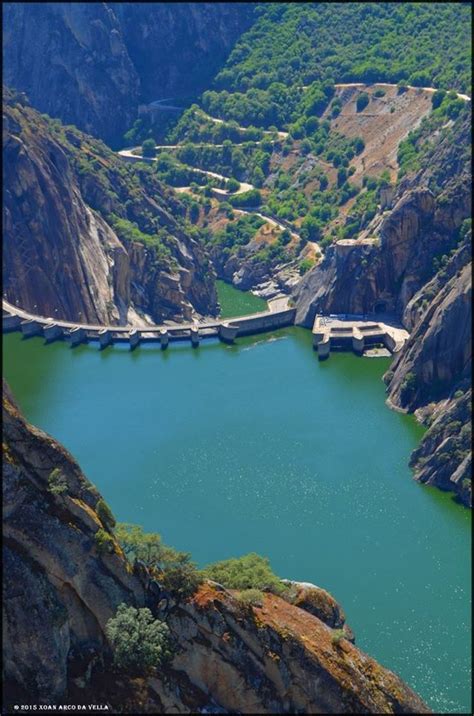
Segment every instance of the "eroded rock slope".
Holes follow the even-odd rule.
[[[4,293],[9,301],[34,313],[83,322],[106,324],[142,323],[189,319],[196,314],[216,315],[217,305],[213,271],[206,254],[186,220],[186,210],[175,194],[156,179],[149,168],[136,169],[127,165],[101,142],[36,112],[18,94],[7,91],[5,95],[3,147],[4,165],[4,239],[3,262]]]

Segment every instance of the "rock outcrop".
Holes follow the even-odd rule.
[[[144,323],[191,319],[194,314],[216,315],[217,303],[212,267],[201,243],[194,238],[185,220],[186,210],[175,194],[158,181],[149,167],[136,168],[123,162],[101,142],[36,112],[17,94],[6,91],[4,106],[4,240],[3,263],[4,291],[8,300],[34,313],[70,320],[104,324]]]
[[[235,592],[205,581],[190,600],[172,603],[166,619],[173,639],[173,659],[164,669],[141,679],[113,671],[110,650],[103,628],[120,603],[139,607],[150,602],[141,570],[130,566],[113,534],[113,519],[99,504],[103,499],[82,473],[71,455],[53,439],[26,422],[6,389],[3,402],[4,574],[4,703],[8,711],[13,704],[102,703],[115,713],[430,713],[426,706],[399,678],[342,638],[335,639],[333,627],[344,622],[342,611],[330,595],[316,587],[318,599],[309,599],[307,586],[299,607],[271,593],[265,593],[260,607],[245,606]]]
[[[385,376],[389,406],[416,413],[419,419],[432,425],[411,460],[416,479],[454,491],[465,504],[471,503],[469,464],[465,437],[460,442],[459,429],[466,436],[469,430],[470,411],[459,407],[459,400],[453,396],[469,388],[472,364],[471,333],[471,233],[467,223],[471,209],[470,136],[470,108],[466,106],[457,120],[440,133],[424,136],[423,140],[432,144],[432,150],[424,156],[422,169],[403,178],[395,191],[392,209],[381,208],[367,229],[359,238],[377,237],[378,243],[340,242],[330,248],[321,264],[307,274],[294,291],[297,308],[297,322],[311,327],[316,313],[392,313],[411,331],[410,337]]]
[[[416,479],[423,483],[435,486],[446,491],[454,491],[458,499],[468,507],[472,507],[472,389],[457,389],[449,399],[432,404],[427,411],[428,428],[418,448],[412,453],[410,464],[414,470]]]
[[[25,697],[31,702],[61,700],[67,691],[69,681],[86,675],[95,663],[102,660],[105,643],[104,626],[121,602],[140,605],[144,598],[143,588],[126,561],[120,547],[98,516],[99,493],[85,478],[69,453],[54,440],[25,421],[8,396],[4,393],[3,416],[4,459],[3,464],[4,546],[4,630],[3,653],[6,692]],[[113,546],[112,553],[101,554],[95,537],[100,529],[107,531]],[[51,488],[51,475],[55,470],[65,490],[56,493]]]
[[[133,123],[140,103],[184,93],[195,93],[205,88],[223,64],[235,41],[250,24],[253,10],[252,4],[197,3],[5,3],[3,15],[4,38],[3,47],[4,82],[20,91],[24,91],[36,108],[112,143],[120,142],[123,134]]]
[[[396,189],[391,210],[381,209],[358,239],[376,237],[379,243],[369,244],[340,242],[329,248],[323,261],[314,269],[308,272],[294,291],[297,308],[297,322],[311,327],[316,313],[354,313],[391,312],[401,317],[412,298],[436,273],[433,263],[436,257],[448,254],[456,248],[459,238],[459,230],[464,220],[471,216],[470,133],[470,113],[467,107],[449,132],[442,137],[422,169],[413,175],[404,177]]]

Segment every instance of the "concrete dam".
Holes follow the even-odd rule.
[[[2,332],[21,331],[24,337],[43,336],[47,343],[57,340],[67,340],[72,347],[90,341],[97,341],[101,349],[117,342],[128,343],[132,350],[142,342],[159,342],[162,348],[166,348],[171,341],[190,341],[193,347],[197,347],[203,338],[218,337],[222,342],[231,343],[237,338],[294,325],[296,308],[289,305],[289,299],[284,297],[269,300],[267,311],[233,318],[171,325],[155,325],[139,327],[112,325],[96,325],[59,320],[30,313],[6,301],[2,300]],[[370,347],[383,345],[392,353],[399,352],[409,335],[406,330],[393,322],[375,321],[368,317],[339,315],[323,316],[317,314],[312,329],[313,347],[321,361],[328,358],[332,350],[352,350],[360,356]]]
[[[2,300],[2,332],[21,331],[24,337],[43,336],[49,342],[60,339],[68,341],[72,347],[88,341],[98,341],[101,349],[116,342],[127,342],[132,350],[141,342],[159,342],[164,349],[170,341],[179,341],[190,340],[194,347],[198,346],[202,338],[217,337],[224,342],[231,343],[238,337],[256,334],[294,324],[296,309],[289,306],[289,301],[287,297],[268,300],[268,310],[259,313],[228,319],[217,319],[209,321],[170,325],[155,325],[139,327],[112,325],[95,325],[58,320],[33,314]]]

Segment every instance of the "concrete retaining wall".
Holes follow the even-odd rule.
[[[296,312],[296,308],[292,308],[278,313],[262,316],[250,317],[243,319],[232,320],[231,324],[238,327],[238,336],[243,336],[250,335],[294,324]]]

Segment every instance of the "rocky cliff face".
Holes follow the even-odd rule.
[[[115,539],[112,527],[99,507],[100,495],[82,474],[76,462],[57,441],[25,422],[8,391],[4,392],[4,602],[4,701],[8,709],[14,702],[43,704],[66,703],[107,703],[112,713],[429,713],[424,703],[397,677],[344,639],[335,644],[332,627],[345,625],[341,608],[323,589],[300,584],[293,604],[267,592],[260,607],[244,606],[235,593],[206,581],[188,602],[172,602],[167,621],[173,640],[174,659],[163,670],[140,680],[115,673],[111,667],[110,651],[103,628],[121,602],[138,607],[149,602],[141,569],[132,568]],[[109,550],[100,549],[99,533],[108,535]]]
[[[224,62],[235,41],[251,22],[252,4],[197,3],[5,3],[3,16],[4,36],[4,82],[18,90],[26,92],[32,104],[41,111],[57,117],[109,142],[120,142],[122,135],[132,125],[139,104],[183,92],[198,92],[205,87]]]
[[[308,327],[312,325],[316,313],[356,313],[389,312],[399,317],[412,333],[385,377],[388,388],[388,402],[392,407],[417,412],[419,419],[435,421],[412,460],[417,478],[424,482],[455,490],[464,503],[471,504],[466,448],[457,446],[458,418],[446,417],[457,412],[459,406],[453,395],[468,386],[471,372],[471,237],[466,224],[471,211],[470,138],[470,111],[467,105],[459,118],[443,131],[423,138],[434,147],[424,159],[420,170],[404,177],[396,189],[391,210],[381,210],[360,238],[377,237],[379,244],[337,244],[329,249],[322,263],[304,277],[294,294],[297,305],[297,321]],[[470,411],[460,410],[461,427],[467,425]]]
[[[193,318],[194,313],[216,315],[217,305],[213,272],[206,254],[185,220],[185,209],[175,194],[157,181],[150,168],[136,169],[125,164],[101,142],[39,114],[13,93],[6,92],[4,107],[4,244],[3,261],[4,293],[9,301],[35,313],[66,319],[106,324],[158,322]]]

